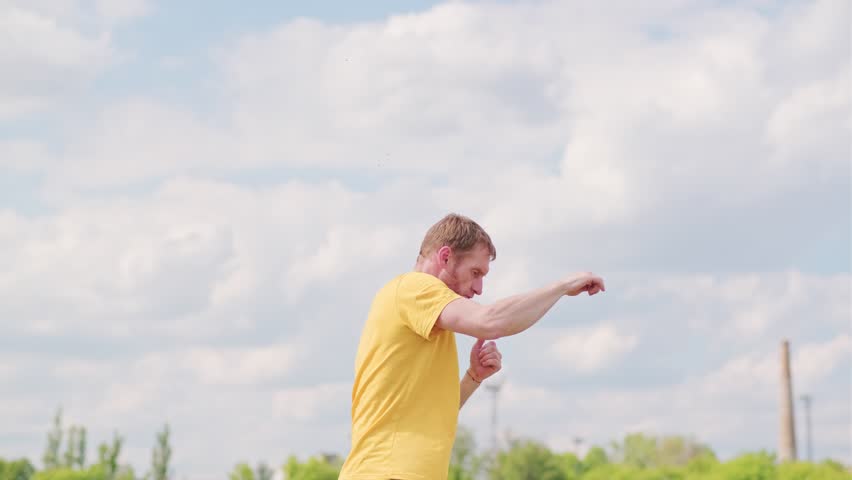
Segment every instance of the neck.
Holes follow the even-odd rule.
[[[418,259],[414,267],[414,271],[418,272],[425,273],[438,277],[440,269],[437,263],[431,258],[425,258],[421,256]]]

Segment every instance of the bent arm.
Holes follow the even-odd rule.
[[[556,282],[550,285],[525,293],[502,299],[490,305],[484,306],[465,298],[460,298],[451,302],[444,308],[436,322],[435,327],[484,339],[494,339],[517,334],[529,328],[542,318],[565,293],[569,288],[566,282]]]
[[[461,409],[468,399],[474,392],[480,384],[473,380],[467,372],[466,372],[460,382],[460,404],[459,409]]]

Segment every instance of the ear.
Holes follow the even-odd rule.
[[[441,247],[438,251],[438,259],[440,264],[447,264],[452,252],[451,247],[445,245]]]

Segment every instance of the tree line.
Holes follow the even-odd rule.
[[[52,427],[47,436],[47,443],[42,459],[42,470],[37,470],[30,460],[25,458],[7,461],[0,457],[0,480],[170,480],[172,472],[170,466],[172,451],[169,438],[170,432],[168,423],[156,435],[153,449],[150,469],[143,475],[137,475],[131,465],[118,463],[125,438],[115,432],[111,441],[101,443],[97,450],[98,454],[97,461],[87,463],[87,431],[84,426],[74,425],[64,428],[62,422],[62,411],[60,407],[55,414]]]
[[[819,462],[778,462],[774,454],[766,451],[747,452],[727,461],[720,461],[710,447],[686,436],[653,436],[640,433],[630,434],[605,446],[594,446],[581,456],[573,452],[556,452],[534,439],[509,438],[500,450],[478,450],[472,431],[460,425],[453,447],[448,475],[448,480],[852,480],[850,467],[833,460]],[[139,476],[129,464],[119,461],[124,439],[115,432],[112,440],[99,444],[96,461],[87,462],[87,434],[84,426],[74,425],[63,428],[61,409],[56,412],[39,471],[27,458],[8,461],[0,457],[0,480],[174,480],[174,473],[170,464],[172,455],[168,423],[156,435],[149,469]],[[344,459],[340,455],[322,454],[302,460],[292,455],[280,465],[280,472],[285,480],[337,480]],[[253,466],[246,462],[238,462],[227,475],[229,480],[272,480],[276,470],[263,462]]]

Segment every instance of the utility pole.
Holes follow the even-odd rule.
[[[811,426],[811,405],[812,397],[809,395],[802,395],[801,400],[804,405],[806,424],[807,457],[808,461],[813,462],[812,440]]]
[[[498,435],[497,430],[498,426],[497,417],[497,401],[499,392],[502,386],[502,382],[498,383],[492,383],[490,382],[485,385],[485,389],[492,393],[492,413],[491,417],[492,431],[492,454],[496,456],[498,445]]]
[[[582,437],[576,436],[578,437],[574,437],[574,443],[575,447],[574,450],[576,457],[577,461],[574,465],[574,472],[578,479],[581,476],[583,467],[582,460],[581,451],[580,447],[583,441]]]
[[[789,341],[785,340],[781,343],[780,361],[781,365],[780,412],[779,457],[779,462],[797,461],[797,454],[794,416],[794,410],[790,362]]]
[[[579,459],[581,455],[580,447],[583,441],[583,438],[578,436],[579,437],[574,437],[574,441],[575,449],[574,447],[575,453],[575,454]]]

